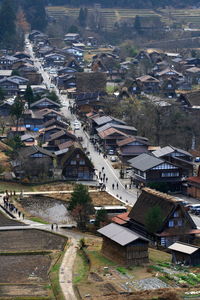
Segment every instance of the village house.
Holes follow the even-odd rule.
[[[141,154],[150,152],[149,151],[148,148],[149,147],[149,143],[147,138],[136,136],[130,136],[126,138],[117,142],[118,150],[117,149],[120,159],[121,157],[122,161],[126,162],[131,159]]]
[[[38,142],[37,141],[38,134],[36,134],[32,132],[28,132],[24,134],[25,135],[20,136],[20,138],[23,144],[27,147],[33,146],[37,146]]]
[[[11,108],[11,104],[7,102],[2,102],[0,105],[0,116],[2,117],[6,117],[10,116]]]
[[[145,264],[149,262],[148,253],[148,247],[149,241],[148,239],[129,229],[114,223],[110,223],[97,231],[102,235],[103,239],[102,247],[101,251],[103,255],[117,262],[118,263],[126,266],[141,265]]]
[[[190,68],[185,71],[186,80],[190,83],[194,85],[196,85],[200,83],[200,68],[198,67],[192,67]]]
[[[0,70],[0,79],[7,78],[9,78],[11,76],[12,72],[12,70]]]
[[[13,69],[13,63],[17,61],[19,59],[13,56],[5,55],[7,56],[1,56],[0,59],[0,69],[3,70],[8,70]]]
[[[135,127],[126,125],[118,124],[116,124],[114,120],[113,118],[113,122],[110,123],[110,122],[103,125],[97,128],[96,129],[97,133],[98,133],[107,129],[111,128],[115,128],[126,134],[131,135],[137,135],[137,129]]]
[[[45,54],[44,60],[45,58],[45,66],[48,67],[61,66],[63,65],[65,60],[65,56],[57,53],[51,53],[46,55]]]
[[[55,133],[59,132],[64,129],[67,129],[67,127],[60,126],[55,124],[56,125],[51,125],[51,126],[40,129],[40,139],[42,143],[44,143],[48,141],[50,139],[51,135],[55,134]]]
[[[76,75],[76,81],[77,93],[88,93],[105,92],[106,90],[106,86],[107,78],[105,73],[99,72],[89,72],[91,73],[83,72],[77,72]]]
[[[169,79],[174,79],[178,80],[180,79],[184,79],[184,78],[183,74],[178,72],[175,70],[168,67],[167,68],[161,71],[156,73],[155,76],[155,77],[161,81],[163,81],[163,82]]]
[[[19,72],[20,76],[25,78],[28,79],[30,84],[33,85],[37,85],[41,84],[43,79],[42,80],[42,75],[40,73],[37,68],[30,64],[24,64],[16,70],[20,71]]]
[[[69,148],[67,152],[60,156],[61,155],[63,150],[58,151],[55,153],[57,156],[58,161],[58,165],[62,168],[62,174],[66,180],[93,180],[94,178],[94,167],[92,163],[88,157],[82,149],[79,144],[75,143],[70,147]]]
[[[47,148],[53,150],[51,151],[58,150],[58,145],[66,142],[71,140],[74,141],[76,140],[76,136],[71,133],[67,131],[62,129],[63,130],[61,130],[57,132],[52,134],[47,141]]]
[[[193,90],[195,91],[184,92],[186,93],[181,93],[178,99],[179,102],[181,102],[182,106],[192,110],[195,109],[199,109],[200,107],[200,90]]]
[[[57,84],[58,89],[65,90],[72,88],[76,88],[76,77],[74,73],[67,73],[69,74],[65,74],[57,76],[55,80],[56,82],[56,86]]]
[[[176,198],[167,194],[156,191],[148,188],[144,188],[141,193],[135,204],[132,208],[129,214],[129,220],[126,226],[132,230],[137,232],[143,236],[147,237],[153,240],[157,240],[158,243],[164,247],[167,247],[174,243],[174,242],[179,241],[190,243],[194,240],[195,234],[198,234],[200,232],[196,228],[196,226],[189,214],[182,204],[182,202]],[[157,207],[160,211],[162,221],[159,225],[157,230],[153,233],[150,232],[147,225],[148,214],[153,207]]]
[[[0,79],[0,87],[3,91],[6,96],[14,96],[18,94],[19,90],[19,84],[15,81],[9,78],[2,78],[4,79]]]
[[[170,246],[168,248],[172,254],[172,263],[177,264],[182,264],[192,266],[198,266],[200,263],[200,248],[197,246],[190,244],[179,242],[175,242],[177,243],[174,243]]]
[[[105,102],[104,97],[105,93],[103,92],[82,93],[77,93],[76,91],[75,102],[75,107],[77,111],[77,113],[82,114],[86,114],[92,111],[97,111],[100,109],[104,108]]]
[[[160,89],[160,81],[157,79],[153,77],[148,75],[146,75],[136,78],[136,81],[138,85],[138,88],[142,91],[146,93],[158,93]]]
[[[200,199],[200,168],[198,168],[198,172],[197,176],[192,176],[188,178],[187,179],[187,195],[192,197],[195,198]]]
[[[114,128],[110,128],[108,129],[107,129],[98,133],[98,135],[100,139],[100,143],[101,143],[103,147],[106,152],[110,150],[110,149],[115,150],[116,150],[118,141],[122,140],[129,137],[128,136],[128,135],[123,132],[120,131]]]
[[[164,95],[163,96],[170,98],[172,98],[176,97],[177,81],[175,80],[170,79],[166,79],[165,81],[161,83],[160,89],[160,93]]]
[[[182,188],[182,175],[183,171],[182,168],[164,160],[147,153],[144,153],[140,155],[128,161],[128,162],[132,168],[132,181],[138,186],[147,186],[152,183],[155,184],[165,183],[170,191],[180,191]]]
[[[59,103],[55,102],[50,99],[46,97],[43,98],[35,102],[30,105],[30,109],[35,110],[40,110],[46,108],[55,110],[59,110],[61,107],[61,105]]]
[[[66,34],[65,35],[64,41],[67,43],[70,43],[79,42],[80,36],[78,33],[68,33]]]
[[[31,179],[38,179],[41,175],[47,177],[52,177],[54,168],[53,162],[55,157],[55,155],[51,152],[38,146],[31,146],[27,147],[24,147],[19,150],[15,159],[12,163],[14,173],[15,173],[16,177],[21,179],[25,177],[29,177]]]
[[[188,152],[184,150],[174,147],[170,145],[157,150],[152,152],[153,155],[158,158],[161,158],[176,165],[177,166],[181,167],[183,170],[182,176],[192,176],[193,174],[193,161],[192,163],[193,156]]]

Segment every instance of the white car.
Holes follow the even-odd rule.
[[[116,162],[117,161],[117,157],[115,156],[111,156],[110,158],[111,162]]]
[[[79,130],[80,129],[80,125],[79,124],[75,124],[74,126],[74,130]]]

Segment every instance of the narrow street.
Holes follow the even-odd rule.
[[[90,142],[88,134],[81,129],[75,131],[75,135],[83,137],[83,144],[82,142],[83,147],[87,148],[87,151],[90,152],[90,158],[92,161],[96,170],[96,173],[102,172],[102,168],[104,168],[104,172],[108,180],[106,184],[106,191],[117,198],[124,203],[132,205],[136,202],[138,193],[139,191],[136,189],[132,189],[131,191],[127,190],[120,180],[118,175],[111,165],[109,159],[104,159],[102,154],[99,155],[97,151],[95,151],[94,147]],[[72,104],[73,99],[68,99],[66,95],[61,95],[58,90],[54,84],[54,90],[59,97],[62,104],[62,108],[61,110],[63,114],[71,123],[71,127],[73,128],[73,124],[77,119],[75,115],[71,114],[70,110],[68,109],[69,105],[69,100]],[[28,47],[27,51],[31,56],[33,60],[35,65],[40,71],[42,75],[44,84],[49,88],[52,86],[50,77],[48,73],[44,70],[40,62],[35,58],[31,43],[30,43]],[[112,185],[114,184],[114,190]],[[118,189],[117,187],[118,184]]]

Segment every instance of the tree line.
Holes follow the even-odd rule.
[[[31,29],[44,30],[47,24],[47,19],[45,9],[45,0],[0,0],[0,47],[8,49],[20,49],[23,45],[24,38],[24,34]]]

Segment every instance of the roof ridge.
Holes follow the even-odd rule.
[[[179,202],[181,201],[175,198],[175,197],[170,195],[166,193],[161,192],[150,188],[145,187],[147,188],[143,188],[142,190],[148,193],[153,195],[158,196],[161,198],[165,198],[163,199],[173,202]]]

